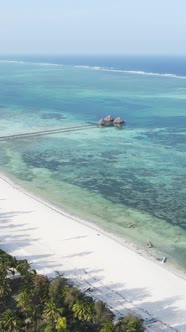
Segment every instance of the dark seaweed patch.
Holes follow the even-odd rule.
[[[147,139],[151,142],[155,144],[160,144],[165,147],[176,148],[177,151],[186,151],[186,134],[184,134],[186,130],[186,129],[183,129],[183,128],[178,131],[177,129],[176,132],[173,128],[169,128],[165,130],[155,131],[148,131],[143,133],[143,136],[135,136],[135,139],[139,140],[140,139]]]
[[[185,208],[186,194],[185,190],[186,184],[186,178],[184,175],[184,168],[180,167],[180,173],[170,177],[167,166],[162,163],[161,168],[150,167],[137,167],[125,165],[116,168],[118,160],[118,151],[113,147],[111,150],[102,152],[101,150],[94,154],[86,150],[85,153],[77,154],[77,148],[72,141],[70,148],[63,143],[63,146],[57,146],[51,150],[49,149],[42,153],[35,151],[24,152],[22,157],[25,163],[31,168],[45,168],[56,173],[52,175],[57,179],[79,186],[95,193],[98,193],[108,200],[115,203],[120,204],[148,213],[153,216],[164,220],[171,224],[178,225],[186,230],[186,206]],[[156,133],[152,133],[151,140],[155,135],[157,140],[157,138]],[[161,132],[157,134],[158,136],[165,135]],[[168,182],[166,179],[164,176],[168,176]]]
[[[24,153],[22,157],[24,162],[28,165],[35,168],[44,168],[48,169],[52,171],[57,171],[59,167],[61,164],[62,163],[54,159],[50,160],[47,160],[43,154],[35,154],[29,155],[31,154]]]

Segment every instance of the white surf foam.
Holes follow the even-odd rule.
[[[54,66],[61,67],[65,65],[61,64],[52,63],[38,62],[24,61],[14,60],[0,60],[0,63],[5,63],[20,64],[28,64],[32,65],[45,66]]]
[[[94,70],[101,71],[113,72],[120,73],[125,73],[133,75],[141,75],[152,76],[169,78],[184,79],[186,79],[186,76],[180,76],[175,74],[169,73],[163,73],[149,72],[133,70],[128,70],[116,69],[112,67],[109,68],[105,67],[96,66],[82,65],[74,65],[74,67],[78,68]],[[8,63],[23,64],[27,64],[43,66],[48,66],[63,67],[64,65],[65,64],[61,64],[42,62],[36,62],[26,61],[12,60],[8,60],[4,59],[6,60],[0,60],[0,63]]]
[[[96,70],[111,72],[124,73],[136,75],[156,76],[160,77],[171,78],[186,79],[186,76],[180,76],[175,74],[169,73],[162,73],[139,71],[134,70],[130,70],[114,69],[113,67],[109,68],[105,67],[81,65],[80,65],[75,66],[75,67],[87,69]]]

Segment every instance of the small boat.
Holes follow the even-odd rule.
[[[143,321],[144,325],[149,325],[157,322],[157,319],[155,318],[148,318],[150,319],[146,319]]]
[[[167,259],[167,257],[162,257],[161,263],[166,263]]]

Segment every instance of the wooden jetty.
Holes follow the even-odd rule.
[[[18,134],[4,136],[0,136],[0,141],[4,141],[18,139],[22,139],[27,138],[40,136],[47,135],[55,134],[64,132],[68,132],[80,130],[95,128],[99,127],[98,126],[96,123],[96,125],[90,124],[91,125],[86,125],[70,127],[66,127],[61,128],[44,130],[32,132],[30,132]]]
[[[65,127],[53,129],[47,129],[38,131],[22,133],[18,134],[8,135],[4,136],[0,136],[0,141],[5,141],[17,139],[21,139],[34,137],[46,135],[50,135],[65,132],[69,132],[87,129],[102,127],[106,126],[116,126],[120,127],[126,124],[125,120],[123,120],[119,117],[118,116],[115,120],[109,115],[103,119],[99,119],[101,120],[96,124],[90,124],[78,126],[69,127]]]

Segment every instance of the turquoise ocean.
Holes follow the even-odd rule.
[[[109,114],[114,117],[119,116],[126,120],[127,125],[123,129],[113,128],[91,128],[84,130],[10,141],[0,142],[0,171],[7,175],[23,187],[71,214],[91,222],[109,233],[114,234],[140,248],[147,250],[156,257],[168,256],[167,263],[186,271],[186,57],[163,57],[81,56],[56,57],[42,56],[32,57],[18,56],[0,57],[0,136],[33,131],[88,124],[97,124],[99,120]],[[148,240],[154,244],[152,249],[145,249]]]

